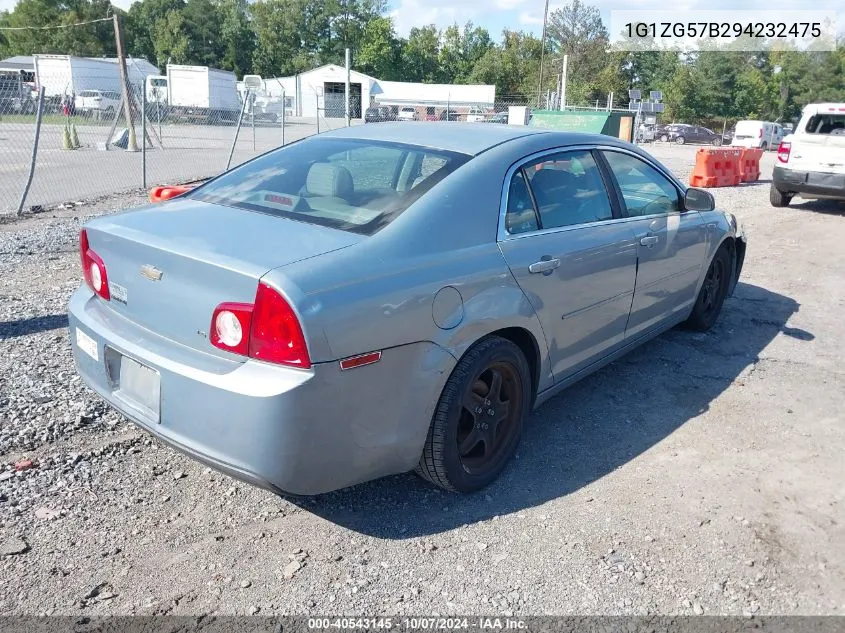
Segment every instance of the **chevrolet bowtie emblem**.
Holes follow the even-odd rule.
[[[140,269],[141,275],[153,281],[158,281],[162,279],[163,273],[162,271],[151,265],[143,265]]]

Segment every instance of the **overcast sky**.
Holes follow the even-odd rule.
[[[488,29],[497,42],[503,28],[520,29],[540,33],[542,29],[544,0],[389,0],[390,11],[400,35],[407,35],[410,28],[434,23],[443,28],[455,22],[462,25],[469,20]],[[680,0],[669,5],[673,11],[703,9],[791,10],[810,8],[814,10],[835,10],[841,7],[841,0],[816,0],[811,7],[803,7],[794,0]],[[600,7],[605,25],[610,26],[610,10],[651,10],[661,7],[652,0],[586,0],[586,3]],[[845,12],[839,11],[837,25],[839,32],[845,31]],[[16,4],[17,0],[0,0],[0,9],[10,9]],[[111,0],[119,6],[127,9],[133,0]],[[550,12],[566,3],[559,0],[550,0]]]

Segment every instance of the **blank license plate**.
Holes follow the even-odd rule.
[[[160,388],[160,376],[158,372],[137,362],[130,358],[123,356],[120,361],[119,386],[116,394],[143,409],[151,417],[157,421],[159,416]]]

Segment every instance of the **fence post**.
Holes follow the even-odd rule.
[[[242,108],[238,121],[235,134],[232,143],[226,167],[226,171],[228,171],[230,167],[233,155],[238,138],[248,98],[249,98],[250,92],[248,89],[243,101]]]
[[[147,105],[146,98],[146,91],[145,88],[142,92],[142,115],[141,119],[142,133],[142,147],[141,151],[142,155],[142,186],[145,190],[147,187],[147,173],[146,160],[147,136],[146,123],[147,119],[146,114],[146,109]]]
[[[34,173],[40,136],[40,131],[42,119],[44,96],[44,88],[42,84],[39,91],[36,125],[34,140],[31,157],[31,162],[27,180],[25,187],[22,193],[17,212],[19,216],[23,213],[23,208],[30,188]]]
[[[319,94],[317,94],[316,96],[315,94],[316,100],[316,133],[319,134],[320,132],[320,125],[319,118],[320,114],[319,103]]]
[[[256,144],[255,121],[255,94],[253,94],[251,98],[251,119],[252,135],[252,139],[253,151],[257,150],[256,149]]]
[[[286,109],[285,92],[283,86],[282,91],[282,112],[281,123],[282,131],[281,129],[282,135],[282,146],[286,145],[285,144],[285,123]]]

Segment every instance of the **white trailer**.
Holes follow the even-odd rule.
[[[237,120],[241,104],[237,88],[237,79],[234,73],[203,66],[168,65],[166,70],[167,86],[167,98],[170,114],[174,116],[183,116],[189,118],[203,118],[210,122],[216,120]]]
[[[67,55],[33,55],[33,61],[36,78],[36,85],[44,88],[46,97],[52,97],[73,96],[85,90],[120,91],[120,76],[117,64],[104,60],[75,57]]]

